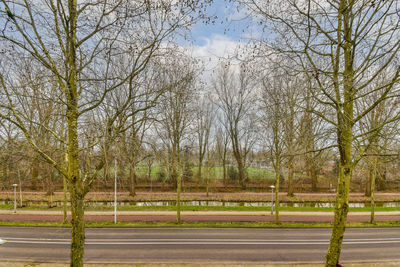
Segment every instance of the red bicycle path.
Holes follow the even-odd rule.
[[[273,215],[241,215],[237,213],[233,215],[231,214],[217,214],[209,215],[202,213],[194,215],[181,215],[182,222],[273,222],[276,217]],[[0,214],[0,221],[7,222],[61,222],[63,218],[62,214],[40,214],[40,212],[32,214],[15,214],[10,212],[5,214]],[[296,215],[292,213],[278,216],[281,222],[312,223],[328,223],[333,222],[333,215],[321,215],[316,212],[315,214],[299,215]],[[125,214],[117,215],[117,220],[121,222],[176,222],[176,215],[158,215],[153,213],[151,214],[127,215]],[[94,215],[90,214],[85,215],[85,221],[94,221],[98,222],[105,221],[113,221],[115,216],[111,213],[105,214],[103,213]],[[375,214],[375,221],[398,221],[400,227],[400,215],[396,213],[390,214],[383,215]],[[370,222],[370,215],[356,215],[348,215],[347,222]]]

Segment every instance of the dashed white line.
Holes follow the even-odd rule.
[[[86,239],[85,245],[328,245],[330,240],[306,240],[302,239],[278,240],[248,239]],[[4,242],[10,243],[29,244],[70,244],[70,240],[68,239],[33,238],[5,238]],[[377,238],[373,239],[345,239],[342,244],[391,244],[400,243],[400,238]]]

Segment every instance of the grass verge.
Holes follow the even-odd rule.
[[[290,266],[303,267],[324,267],[324,264],[294,264],[290,263],[286,264],[239,264],[207,264],[208,267],[226,267],[230,266],[235,267],[258,267],[262,266],[267,267],[286,267]],[[101,264],[101,266],[106,267],[202,267],[206,264],[176,264],[172,263],[156,264],[147,263],[135,264],[112,264]],[[41,267],[66,267],[71,265],[64,263],[42,263],[10,262],[1,262],[0,267],[26,267],[30,266]],[[346,263],[345,266],[348,267],[379,267],[400,266],[395,262],[374,262],[368,263]],[[96,267],[100,264],[91,264],[85,263],[84,266],[89,267]]]
[[[267,267],[286,267],[290,266],[303,267],[324,267],[324,264],[294,264],[290,263],[286,264],[239,264],[207,264],[208,267],[226,267],[230,266],[235,267],[258,267],[262,266]],[[139,264],[101,264],[101,266],[106,267],[202,267],[206,264],[176,264],[172,263],[166,264],[150,264],[143,263]],[[7,262],[3,262],[5,263],[0,263],[0,267],[26,267],[30,266],[41,267],[66,267],[71,265],[64,263],[37,263]],[[395,262],[374,262],[368,263],[346,263],[345,266],[348,267],[379,267],[400,266]],[[84,266],[89,267],[96,267],[100,265],[96,264],[90,264],[85,263]]]

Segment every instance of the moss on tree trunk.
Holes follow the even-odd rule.
[[[74,189],[72,189],[71,200],[71,226],[72,224],[71,233],[71,243],[70,266],[72,267],[79,267],[83,266],[84,253],[85,233],[84,208],[84,197]]]
[[[338,183],[336,199],[334,215],[334,224],[331,235],[330,244],[326,258],[326,267],[335,267],[339,261],[345,229],[348,211],[349,210],[348,199],[350,179],[351,175],[350,166],[340,166]]]

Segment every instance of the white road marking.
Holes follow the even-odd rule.
[[[311,240],[299,239],[277,240],[252,239],[86,239],[85,245],[328,245],[330,241],[326,239],[320,240]],[[7,243],[32,244],[71,244],[69,239],[34,238],[11,238],[6,238]],[[379,238],[371,239],[365,238],[367,239],[345,239],[342,244],[395,244],[400,243],[400,238]]]
[[[7,241],[3,239],[0,239],[0,245],[6,243]]]

